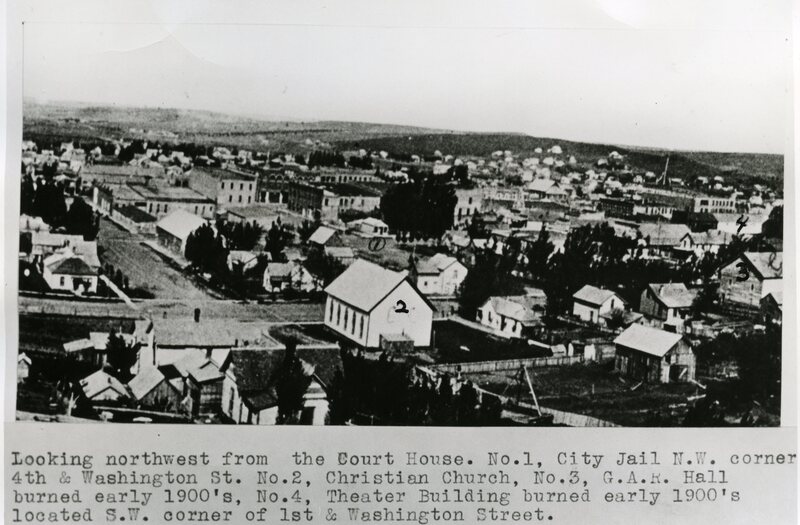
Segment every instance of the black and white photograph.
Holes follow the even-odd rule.
[[[637,28],[634,14],[586,11],[585,26],[431,24],[399,19],[396,25],[227,23],[28,22],[23,26],[21,161],[8,192],[19,191],[16,412],[18,422],[493,427],[776,427],[781,421],[782,371],[784,280],[784,208],[794,197],[783,189],[791,75],[785,34],[759,25],[772,11],[766,5],[749,30],[710,30],[685,22]]]

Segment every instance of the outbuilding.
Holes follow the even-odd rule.
[[[634,323],[614,340],[616,352],[615,370],[624,376],[634,380],[655,383],[689,382],[695,379],[696,357],[691,347],[680,334],[670,332]]]

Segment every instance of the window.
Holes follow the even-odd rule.
[[[241,192],[244,188],[244,184],[242,183],[240,183],[240,190]]]
[[[231,195],[229,195],[229,202],[233,202],[232,201],[233,196]]]
[[[333,305],[334,307],[333,301],[331,301],[329,306],[328,313],[328,320],[331,321],[332,321],[333,317]]]
[[[341,318],[341,305],[339,304],[337,304],[337,311],[336,324],[337,326],[340,324]]]
[[[350,330],[351,334],[355,335],[356,316],[354,312],[352,319],[351,320],[351,325]]]
[[[251,196],[248,196],[247,200],[248,204],[251,202]]]
[[[65,285],[65,277],[61,276],[63,277],[60,277],[60,285],[63,286]]]
[[[241,203],[242,201],[242,197],[241,193],[238,197],[238,202]]]
[[[361,316],[360,321],[359,338],[363,338],[364,334],[364,316]]]
[[[233,413],[234,399],[234,390],[232,386],[230,389],[229,396],[229,400],[228,413],[231,417]]]

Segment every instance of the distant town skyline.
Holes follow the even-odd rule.
[[[633,29],[623,21],[592,20],[584,28],[419,26],[373,27],[366,25],[260,25],[60,23],[26,24],[24,35],[24,95],[39,102],[60,101],[213,111],[240,116],[307,121],[329,120],[404,125],[467,132],[507,132],[577,141],[682,150],[781,153],[785,150],[789,47],[781,31],[749,30],[727,22],[708,30],[703,25]]]

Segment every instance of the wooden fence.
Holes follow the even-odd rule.
[[[580,355],[530,358],[488,361],[466,362],[431,365],[428,368],[437,372],[442,373],[446,372],[452,374],[459,373],[478,373],[517,370],[522,366],[536,368],[568,365],[584,362],[584,355]]]

